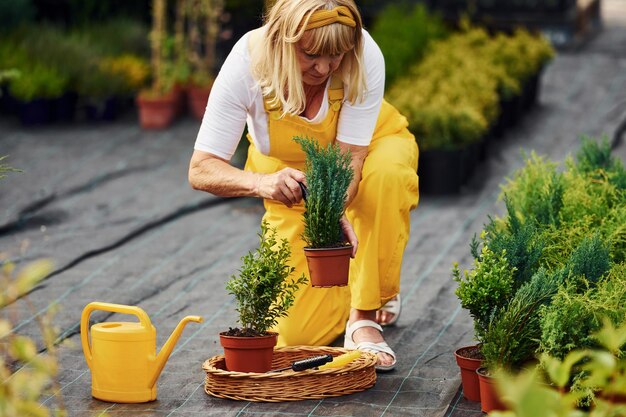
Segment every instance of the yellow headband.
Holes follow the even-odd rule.
[[[331,10],[318,10],[312,13],[305,30],[317,28],[335,23],[340,23],[352,27],[356,27],[356,23],[352,14],[349,8],[345,6],[338,6]]]

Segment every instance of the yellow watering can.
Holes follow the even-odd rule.
[[[145,311],[138,307],[98,302],[92,302],[83,309],[81,320],[81,340],[84,354],[92,375],[92,397],[105,401],[125,403],[141,403],[155,400],[157,391],[156,382],[164,366],[187,323],[191,321],[200,323],[203,319],[199,316],[186,316],[177,326],[159,353],[156,355],[156,330]],[[88,327],[90,314],[95,310],[100,310],[135,315],[140,322],[107,322],[95,324],[91,327],[91,347],[89,341]]]

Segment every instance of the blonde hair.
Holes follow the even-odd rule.
[[[306,102],[301,73],[296,54],[296,44],[303,36],[310,18],[316,10],[331,10],[339,6],[346,6],[350,11],[356,24],[355,28],[339,23],[326,25],[309,30],[312,36],[306,52],[318,55],[337,55],[345,53],[340,66],[337,70],[347,88],[343,95],[352,103],[362,99],[366,88],[363,64],[363,42],[361,17],[353,0],[278,0],[271,9],[266,17],[266,29],[259,46],[252,49],[252,71],[262,90],[263,96],[272,97],[272,105],[282,104],[283,113],[300,114],[305,110]]]

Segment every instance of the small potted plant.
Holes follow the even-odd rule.
[[[142,90],[137,96],[136,100],[139,112],[139,119],[141,127],[145,129],[164,129],[170,126],[176,115],[176,101],[173,91],[172,65],[165,55],[163,46],[167,32],[166,25],[166,0],[153,0],[153,24],[150,36],[151,44],[151,66],[153,79],[151,88]]]
[[[225,287],[236,299],[240,327],[220,333],[220,341],[224,349],[226,367],[228,371],[265,373],[271,369],[273,349],[277,342],[277,333],[268,331],[276,324],[277,318],[286,316],[295,299],[295,294],[300,285],[305,284],[307,280],[304,274],[296,280],[289,277],[296,269],[288,264],[291,252],[286,238],[278,242],[276,229],[271,228],[267,222],[263,220],[259,235],[260,245],[256,250],[242,257],[243,265],[238,275],[233,275]]]
[[[346,242],[339,222],[344,213],[347,196],[347,191],[354,175],[351,165],[351,156],[349,152],[342,153],[337,144],[330,144],[323,148],[315,139],[306,137],[294,137],[295,141],[301,146],[306,156],[306,163],[305,172],[307,184],[305,203],[305,211],[303,216],[304,230],[302,237],[306,244],[305,250],[312,286],[317,287],[346,286],[348,282],[349,262],[353,246]]]
[[[188,0],[187,11],[187,59],[190,64],[191,73],[187,90],[187,105],[192,116],[200,121],[203,117],[214,79],[216,48],[220,27],[220,20],[224,7],[224,0]]]
[[[483,246],[481,253],[477,253],[477,241],[473,242],[475,260],[473,269],[462,274],[456,263],[453,269],[453,278],[459,285],[455,292],[463,308],[469,311],[474,323],[475,337],[478,341],[477,345],[464,346],[457,349],[454,353],[457,363],[460,367],[464,397],[471,401],[481,401],[478,375],[475,371],[482,366],[484,358],[481,349],[481,343],[488,328],[491,316],[510,299],[513,288],[513,274],[516,269],[510,267],[506,258],[506,253],[495,254],[487,245]],[[480,238],[485,239],[484,231]]]

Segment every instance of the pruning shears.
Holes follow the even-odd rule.
[[[308,196],[308,190],[305,184],[301,182],[298,182],[299,185],[301,189],[303,199],[306,201]]]
[[[333,356],[329,354],[325,354],[327,355],[316,356],[292,362],[291,366],[277,369],[269,371],[267,372],[281,372],[286,370],[301,371],[308,369],[315,368],[333,361]]]

